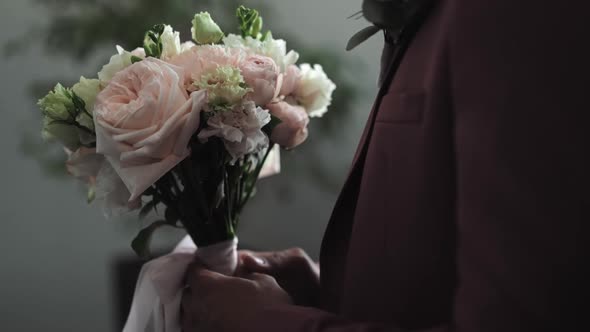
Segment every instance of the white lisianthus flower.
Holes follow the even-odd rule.
[[[218,111],[207,121],[208,127],[201,131],[198,136],[201,141],[205,142],[211,137],[215,136],[223,139],[225,147],[232,157],[232,163],[249,154],[256,154],[267,148],[269,144],[269,140],[266,134],[261,129],[272,120],[268,111],[256,106],[254,102],[249,101],[226,111]]]
[[[113,55],[110,59],[109,63],[104,66],[98,74],[98,78],[103,86],[107,85],[117,73],[128,67],[132,64],[132,57],[135,56],[141,58],[145,58],[145,52],[143,48],[139,48],[131,52],[125,51],[122,47],[117,45],[118,54]]]
[[[308,64],[303,64],[300,66],[301,72],[301,79],[293,95],[299,104],[305,108],[310,117],[322,117],[327,111],[332,99],[332,95],[337,86],[328,78],[321,65],[316,64],[312,67]]]
[[[192,48],[196,46],[196,45],[194,42],[190,41],[186,41],[180,45],[180,52],[181,54],[191,50]]]
[[[85,107],[88,112],[92,114],[95,105],[96,97],[100,91],[100,81],[97,79],[87,79],[82,76],[79,82],[75,84],[72,88],[73,92],[85,102]]]
[[[208,12],[202,12],[195,15],[192,21],[193,26],[192,26],[191,30],[194,41],[201,45],[211,44],[215,44],[222,40],[224,34],[220,27],[216,23],[211,17]]]
[[[223,38],[223,42],[227,47],[234,48],[240,48],[251,54],[256,54],[266,56],[272,58],[279,67],[281,73],[284,73],[289,66],[295,64],[299,58],[299,54],[292,50],[287,53],[287,45],[285,40],[279,39],[273,39],[271,34],[268,36],[265,41],[260,41],[249,36],[245,38],[235,34],[231,34]]]
[[[161,59],[165,60],[177,55],[181,53],[182,51],[179,32],[173,30],[173,28],[169,25],[165,25],[164,31],[161,36],[162,44],[162,50]]]
[[[94,123],[93,114],[96,98],[100,91],[100,81],[97,79],[88,79],[81,77],[80,81],[71,88],[73,92],[84,101],[86,112],[81,112],[77,115],[76,120],[79,124],[94,131]],[[80,141],[84,144],[91,144],[95,142],[95,136],[84,132],[80,132]]]
[[[48,93],[45,97],[39,100],[38,104],[44,114],[42,134],[43,138],[48,140],[55,139],[61,143],[69,150],[76,150],[80,145],[80,140],[79,131],[75,126],[69,125],[74,119],[76,110],[71,95],[71,91],[58,83],[53,90]]]

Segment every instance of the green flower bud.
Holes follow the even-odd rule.
[[[55,139],[72,151],[78,148],[82,144],[89,145],[95,143],[94,124],[90,112],[86,111],[86,104],[93,105],[98,94],[99,84],[98,80],[87,80],[82,78],[81,82],[77,84],[74,88],[77,92],[66,88],[59,84],[46,96],[40,100],[38,104],[44,114],[42,135],[46,140]]]
[[[263,20],[261,16],[259,16],[253,23],[251,29],[252,29],[251,33],[252,37],[256,39],[260,39],[261,35],[260,34],[262,30],[263,24]]]
[[[202,13],[196,14],[192,22],[193,26],[191,31],[194,41],[198,44],[214,44],[220,42],[225,35],[221,29],[213,20],[208,12],[200,12]]]
[[[67,121],[74,119],[76,115],[74,103],[72,97],[71,91],[67,89],[58,83],[52,91],[38,102],[39,105],[44,115],[55,120]]]

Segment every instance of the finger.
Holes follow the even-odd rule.
[[[189,331],[189,327],[193,326],[193,318],[194,316],[192,308],[192,301],[190,288],[186,288],[181,298],[180,317],[184,332],[185,331]]]
[[[180,319],[182,327],[182,331],[202,331],[201,326],[203,321],[206,316],[205,308],[198,298],[193,297],[194,295],[189,291],[184,293],[181,302],[180,315]]]
[[[266,284],[270,283],[273,284],[277,284],[276,279],[273,277],[269,275],[261,273],[251,273],[244,275],[243,278],[261,284]]]
[[[266,258],[255,254],[246,254],[242,256],[241,260],[244,271],[245,269],[247,272],[270,273],[273,267]]]
[[[309,259],[305,251],[299,248],[293,248],[282,251],[263,253],[257,253],[250,255],[243,255],[243,263],[246,269],[249,269],[253,272],[267,273],[273,275],[279,274],[282,270],[290,268],[294,263],[297,264],[306,263]]]
[[[199,292],[204,289],[205,290],[215,287],[215,285],[222,281],[228,277],[197,265],[191,265],[187,271],[186,280],[186,285],[194,291]]]

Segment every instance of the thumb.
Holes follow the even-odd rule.
[[[270,262],[264,257],[259,255],[247,253],[247,254],[242,255],[242,265],[245,270],[252,273],[263,273],[268,274],[272,269]]]

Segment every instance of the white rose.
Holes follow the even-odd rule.
[[[223,43],[227,46],[233,48],[240,48],[244,49],[249,53],[263,55],[272,58],[279,67],[281,73],[284,73],[289,66],[296,63],[299,58],[299,54],[293,50],[288,52],[287,49],[286,41],[281,39],[273,39],[270,34],[265,41],[260,41],[249,36],[245,38],[235,34],[231,34],[223,38]]]
[[[140,58],[145,58],[145,52],[142,48],[138,48],[132,52],[125,51],[122,47],[117,45],[116,47],[118,52],[118,54],[113,55],[110,59],[109,63],[102,67],[101,71],[98,73],[98,77],[104,87],[108,84],[117,73],[128,67],[132,64],[132,57],[136,56]]]
[[[226,149],[232,157],[232,163],[248,154],[255,154],[260,152],[267,148],[269,144],[269,139],[261,129],[272,120],[268,111],[256,106],[253,102],[249,101],[241,105],[237,106],[232,110],[216,112],[207,122],[208,126],[201,131],[198,136],[201,141],[205,142],[211,137],[215,136],[223,139]]]
[[[168,59],[181,53],[182,53],[182,49],[180,41],[180,37],[179,32],[173,30],[173,29],[170,25],[166,25],[163,32],[161,36],[162,44],[162,50],[161,59]]]
[[[301,72],[301,79],[293,95],[298,102],[305,108],[310,117],[322,117],[327,111],[332,99],[332,92],[336,89],[336,85],[329,79],[323,70],[322,66],[317,64],[312,68],[309,64],[303,64],[300,66]]]

